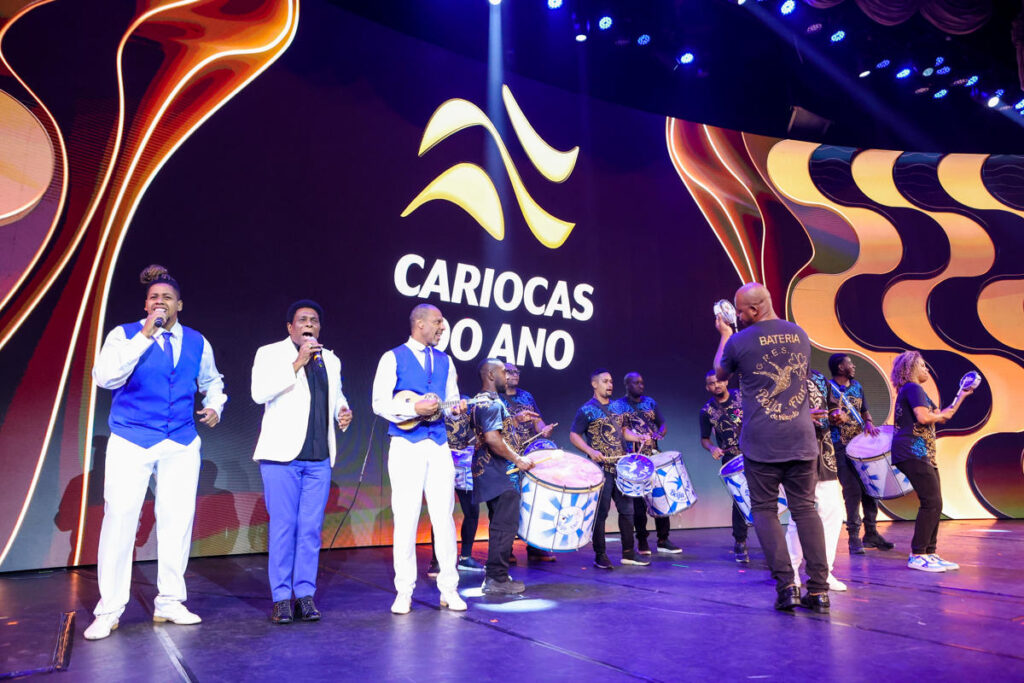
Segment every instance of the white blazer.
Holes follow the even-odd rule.
[[[259,439],[252,459],[282,462],[292,461],[299,453],[305,440],[310,408],[310,391],[304,366],[295,374],[292,365],[298,353],[291,339],[287,338],[282,341],[263,346],[257,350],[252,370],[251,393],[254,402],[265,406]],[[348,408],[348,402],[342,391],[340,370],[341,362],[333,352],[323,348],[322,355],[328,378],[328,441],[331,467],[336,461],[336,420],[341,409]]]

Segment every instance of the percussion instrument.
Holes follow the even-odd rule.
[[[618,459],[615,466],[616,470],[616,476],[615,483],[620,492],[629,497],[644,497],[653,489],[654,483],[653,477],[654,471],[654,466],[650,458],[641,454],[629,454]]]
[[[605,479],[602,469],[585,457],[555,449],[555,451],[537,450],[530,454],[536,465],[520,475],[520,515],[518,533],[529,545],[539,549],[556,552],[573,552],[591,541],[601,492]]]
[[[742,455],[738,455],[723,466],[719,473],[733,499],[748,523],[753,523],[751,500],[748,486],[744,471],[744,459]],[[778,500],[778,513],[781,517],[788,508],[785,492],[780,484]]]
[[[463,450],[451,450],[455,471],[455,484],[454,488],[465,491],[471,491],[473,488],[472,465],[473,451],[475,450],[471,447]]]
[[[687,509],[697,502],[697,498],[681,455],[678,451],[655,452],[650,458],[654,468],[652,489],[645,496],[649,512],[655,517],[665,517]]]
[[[847,456],[851,459],[869,495],[879,499],[889,499],[901,497],[913,490],[912,484],[902,472],[891,464],[891,449],[895,428],[890,425],[884,425],[878,428],[878,435],[873,437],[865,432],[858,435],[851,440],[846,449]]]

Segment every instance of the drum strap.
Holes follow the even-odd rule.
[[[861,427],[865,427],[865,422],[859,412],[854,407],[840,387],[835,381],[830,380],[830,382],[836,391],[841,396],[843,401],[847,407],[849,412],[855,419]]]

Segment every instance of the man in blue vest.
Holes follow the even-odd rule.
[[[139,517],[151,476],[157,476],[155,509],[158,544],[158,595],[154,602],[153,621],[189,625],[202,621],[185,607],[186,593],[184,574],[189,554],[200,465],[200,441],[193,414],[201,415],[200,422],[211,428],[217,425],[226,397],[210,344],[200,333],[179,323],[178,314],[182,309],[181,288],[162,266],[150,266],[139,276],[146,289],[145,320],[118,326],[108,334],[92,372],[96,385],[114,391],[108,420],[111,433],[106,452],[103,519],[99,541],[97,569],[100,600],[94,611],[95,621],[84,631],[86,640],[103,639],[116,629],[129,598],[133,551]],[[202,411],[194,411],[195,391],[205,394]]]
[[[376,414],[391,422],[388,469],[391,486],[391,505],[394,523],[393,544],[396,598],[390,610],[395,614],[408,614],[416,577],[415,543],[422,502],[425,495],[435,539],[435,548],[440,570],[437,579],[441,607],[463,612],[467,606],[457,592],[456,543],[454,520],[454,466],[443,420],[438,418],[441,408],[439,397],[452,406],[451,414],[459,414],[467,408],[458,391],[456,370],[450,357],[436,349],[446,326],[440,310],[430,304],[419,304],[410,315],[410,337],[405,343],[385,353],[380,359],[372,389],[372,408]],[[420,397],[416,402],[407,402],[395,397],[400,391],[409,391]],[[404,429],[398,425],[414,419],[414,426]]]

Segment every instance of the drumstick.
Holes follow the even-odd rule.
[[[541,436],[541,432],[531,437],[522,443],[523,447],[528,444],[535,439]],[[558,426],[558,423],[554,423],[546,427],[551,428]]]
[[[532,462],[533,466],[555,458],[560,457],[557,453],[537,460]],[[517,466],[507,471],[508,474],[515,473],[519,472],[520,470]]]

